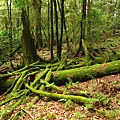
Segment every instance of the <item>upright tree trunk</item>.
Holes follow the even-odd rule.
[[[8,28],[9,30],[9,40],[10,50],[10,54],[12,51],[12,12],[11,7],[12,1],[11,0],[9,1],[7,0],[7,4],[8,12],[8,20],[9,24],[8,22],[9,26]]]
[[[51,0],[51,5],[50,3],[51,7],[51,33],[50,46],[51,59],[53,59],[54,55],[53,54],[53,43],[54,37],[54,33],[53,20],[53,0]]]
[[[36,52],[35,45],[34,44],[34,40],[31,35],[29,27],[29,22],[28,18],[26,14],[26,11],[24,10],[22,10],[22,14],[21,17],[23,25],[23,31],[21,39],[21,44],[23,52],[24,59],[24,63],[25,65],[29,65],[29,64],[34,62],[38,60],[39,57],[38,56]]]
[[[60,38],[60,42],[58,54],[58,60],[62,59],[61,58],[62,48],[62,42],[63,36],[63,32],[64,18],[64,0],[61,0],[61,27]]]
[[[33,0],[34,11],[35,15],[35,38],[36,42],[36,46],[39,50],[43,45],[42,36],[42,29],[41,16],[41,7],[42,1],[40,0]]]
[[[82,7],[83,5],[82,10],[82,21],[80,23],[80,31],[81,33],[80,34],[79,47],[75,56],[77,56],[80,51],[81,51],[82,47],[82,38],[84,41],[85,37],[85,33],[86,21],[86,4],[87,0],[83,0],[83,4]]]
[[[68,38],[70,38],[68,36],[66,23],[65,14],[64,15],[64,19],[63,17],[64,21],[64,28],[66,37],[67,47],[67,51],[71,50],[70,49],[69,42]],[[57,0],[58,6],[60,13],[61,15],[62,13],[61,14],[61,9],[60,5],[59,0]]]
[[[57,57],[59,57],[59,47],[60,43],[59,42],[59,38],[58,25],[58,15],[57,8],[57,4],[56,0],[53,0],[54,4],[55,17],[56,29],[56,37],[57,49]]]
[[[88,4],[87,7],[88,5],[87,10],[87,16],[88,18],[87,25],[88,23],[87,28],[87,39],[90,40],[91,40],[91,26],[90,13],[92,5],[92,0],[88,0]]]
[[[50,50],[50,0],[48,0],[48,36],[47,45]]]
[[[64,16],[64,28],[66,37],[67,47],[67,51],[71,50],[70,49],[69,43],[67,30],[66,24],[65,13]]]

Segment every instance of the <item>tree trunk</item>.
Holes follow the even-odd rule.
[[[56,36],[57,50],[57,56],[59,59],[59,44],[60,46],[59,38],[59,34],[58,30],[59,32],[58,25],[58,17],[57,4],[56,0],[53,0],[54,4],[54,7],[55,17],[56,31]]]
[[[87,0],[83,0],[82,11],[82,21],[80,23],[80,33],[81,31],[80,36],[81,34],[79,42],[79,47],[76,54],[74,55],[77,56],[82,49],[82,40],[86,39],[85,38],[85,34],[86,24],[86,6]]]
[[[48,0],[48,36],[47,45],[50,50],[50,0]]]
[[[74,82],[78,81],[81,82],[89,80],[94,78],[101,77],[107,75],[114,74],[120,72],[120,60],[116,61],[115,61],[107,63],[101,64],[97,64],[90,66],[86,66],[78,68],[73,69],[63,70],[53,72],[52,79],[51,78],[50,82],[54,82],[57,85],[62,85],[71,80]],[[14,72],[10,74],[11,73],[3,75],[1,73],[0,80],[1,81],[0,88],[1,88],[0,91],[5,90],[11,86],[11,85],[14,81],[13,79],[5,80],[3,80],[9,77],[9,76],[16,75],[17,72],[23,73],[23,70],[25,73],[26,69],[32,68],[30,67],[34,67],[34,64],[29,65],[31,66],[27,66],[17,71],[14,71]],[[46,71],[47,73],[49,69],[47,67],[43,72],[42,74],[41,74],[37,77],[36,78],[32,84],[33,87],[40,79],[41,78],[46,74]],[[35,65],[38,63],[36,62],[35,62],[36,64]]]
[[[7,5],[8,13],[8,17],[9,27],[8,25],[9,33],[9,41],[10,51],[11,54],[12,50],[12,45],[13,47],[12,42],[12,9],[11,11],[12,7],[11,9],[12,5],[12,1],[11,0],[9,1],[7,0]]]
[[[64,18],[64,0],[62,0],[61,3],[61,26],[60,39],[59,45],[58,56],[58,60],[61,60],[62,48],[62,42],[63,36],[63,32]]]
[[[36,42],[36,46],[39,50],[43,45],[42,36],[42,30],[41,17],[41,7],[42,1],[40,0],[33,0],[33,4],[35,16],[35,38]]]
[[[54,57],[53,50],[53,44],[54,36],[54,32],[53,19],[53,0],[51,0],[50,7],[51,5],[50,17],[51,15],[51,34],[50,45],[50,49],[51,59],[55,58]]]
[[[87,8],[88,6],[87,11],[87,19],[88,17],[87,22],[87,38],[90,42],[91,38],[92,40],[91,35],[91,18],[90,14],[92,7],[92,0],[88,0],[88,3]]]
[[[24,58],[24,63],[25,65],[29,65],[29,64],[34,62],[38,60],[39,57],[38,56],[35,48],[34,41],[34,40],[31,35],[29,28],[29,21],[27,17],[26,13],[23,9],[22,12],[22,17],[23,27],[23,31],[21,40],[21,44],[23,52]]]
[[[79,68],[72,69],[66,70],[64,70],[53,72],[53,77],[52,81],[57,85],[61,85],[64,84],[70,80],[73,80],[74,82],[79,81],[81,82],[84,81],[94,78],[101,77],[107,75],[116,73],[120,72],[120,60],[111,62],[107,63],[101,64],[96,64],[91,66],[87,66]]]

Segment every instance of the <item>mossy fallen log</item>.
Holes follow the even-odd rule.
[[[9,109],[5,112],[4,113],[2,116],[2,119],[4,120],[8,120],[10,115],[11,115],[15,108],[21,104],[22,100],[22,98],[20,99],[16,102],[14,104],[11,108],[7,108]]]
[[[66,83],[67,81],[68,83],[68,79],[70,79],[74,81],[74,82],[79,81],[81,82],[84,81],[94,78],[100,77],[110,74],[112,74],[120,72],[120,60],[116,61],[115,61],[102,64],[96,64],[91,66],[87,66],[73,69],[65,70],[57,71],[53,72],[53,76],[52,81],[53,82],[57,85],[61,85]]]

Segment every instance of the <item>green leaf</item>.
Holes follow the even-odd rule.
[[[115,85],[119,83],[118,81],[115,81],[111,83],[111,84]]]
[[[119,104],[117,105],[120,105],[120,100],[119,99],[115,101]]]
[[[67,107],[73,104],[72,100],[68,99],[65,103],[65,107]]]
[[[54,113],[50,113],[52,114],[48,114],[46,117],[46,119],[51,119],[55,118],[56,114]]]
[[[85,105],[87,109],[91,109],[93,106],[94,105],[87,103],[89,104],[85,104]]]

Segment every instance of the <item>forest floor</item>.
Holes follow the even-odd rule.
[[[66,90],[64,91],[72,92],[76,93],[80,91],[84,91],[89,92],[89,96],[91,96],[95,98],[99,98],[99,102],[93,105],[92,108],[94,109],[90,109],[89,106],[86,106],[75,103],[69,100],[65,101],[57,101],[49,100],[45,98],[41,98],[30,110],[26,111],[26,115],[24,115],[18,120],[120,120],[120,85],[120,74],[117,74],[113,75],[105,76],[101,78],[96,78],[82,83],[76,82],[78,83],[69,83],[63,86],[60,86],[60,88]],[[13,116],[19,111],[23,109],[24,111],[24,109],[27,104],[24,104],[17,108],[16,108],[12,115]],[[34,96],[30,96],[28,104],[31,101]]]
[[[94,104],[89,105],[91,104],[85,105],[72,102],[74,101],[68,100],[62,100],[56,101],[45,98],[47,97],[42,97],[36,104],[32,106],[32,108],[26,111],[24,108],[31,102],[32,98],[36,95],[32,94],[29,98],[29,99],[27,103],[24,103],[19,106],[14,110],[12,115],[10,116],[15,116],[18,112],[23,111],[27,114],[21,116],[19,119],[20,120],[120,120],[120,73],[112,75],[111,75],[110,75],[99,78],[95,78],[91,80],[89,80],[85,82],[75,82],[77,83],[70,82],[65,84],[67,85],[59,86],[62,91],[71,93],[75,95],[79,95],[77,94],[82,91],[82,92],[86,93],[85,97],[90,97],[99,99],[99,101]],[[40,56],[42,55],[43,58],[48,59],[50,58],[50,52],[46,48],[42,50],[40,50]],[[0,107],[1,111],[5,106],[4,105]],[[0,98],[1,100],[2,95],[1,93]],[[77,49],[75,48],[77,47],[73,46],[74,49]],[[0,120],[1,120],[1,116],[0,115]]]

